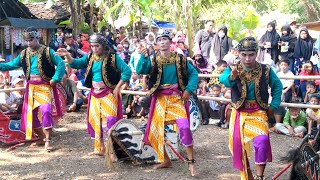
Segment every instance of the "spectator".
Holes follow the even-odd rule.
[[[288,59],[290,63],[290,68],[289,68],[291,72],[294,72],[294,60],[295,62],[294,55],[294,51],[295,45],[297,38],[294,33],[291,29],[289,25],[283,25],[281,29],[282,34],[280,38],[280,42],[278,44],[280,47],[280,56],[282,60],[284,59]]]
[[[136,50],[137,46],[136,48],[137,45],[136,42],[137,44],[139,40],[136,35],[133,35],[131,41],[130,39],[130,43],[128,51],[131,53],[132,53]]]
[[[215,124],[220,122],[221,106],[222,103],[220,101],[210,100],[209,101],[209,106],[210,106],[209,110],[210,118],[209,120],[216,120],[216,119],[218,120],[213,123]],[[214,84],[211,88],[211,93],[209,93],[209,96],[212,97],[222,97],[221,90],[221,86],[217,84]]]
[[[186,57],[189,57],[189,51],[183,41],[178,41],[180,42],[177,42],[178,47],[177,47],[176,51],[180,54],[181,54]]]
[[[88,40],[89,39],[89,35],[87,34],[81,34],[81,46],[82,44],[81,50],[85,52],[85,53],[89,53],[90,49],[90,44]]]
[[[304,103],[308,103],[309,102],[312,95],[315,94],[316,94],[316,83],[315,85],[314,81],[307,81],[306,84],[306,94],[304,98]]]
[[[306,116],[305,112],[298,108],[289,107],[286,113],[284,118],[283,123],[276,123],[275,127],[277,131],[289,136],[298,137],[302,138],[307,130],[305,127],[306,121]]]
[[[294,80],[288,79],[280,79],[281,82],[283,86],[282,97],[282,101],[287,102],[291,101],[292,99],[292,88],[294,85]],[[279,65],[280,69],[280,70],[277,74],[278,77],[293,77],[294,75],[289,69],[290,63],[288,59],[283,59],[285,60],[281,60]]]
[[[306,112],[307,116],[308,126],[308,135],[310,138],[311,134],[314,121],[315,122],[317,123],[317,129],[320,129],[320,109],[314,108],[307,108]],[[319,105],[320,97],[317,95],[312,95],[310,98],[309,104],[312,105]]]
[[[124,50],[123,46],[120,44],[118,44],[117,47],[117,53],[124,61],[126,57],[125,58]]]
[[[201,106],[200,110],[202,115],[202,125],[207,125],[209,122],[210,115],[209,112],[209,102],[206,100],[200,100],[200,104]],[[208,91],[207,86],[207,82],[204,80],[200,80],[198,84],[197,95],[206,96]]]
[[[308,60],[309,61],[305,61],[302,66],[301,73],[300,71],[299,76],[315,76],[319,75],[317,71],[315,70],[312,62]],[[308,81],[304,80],[300,80],[300,84],[299,87],[299,93],[300,97],[304,98],[306,93],[306,82]],[[320,80],[316,80],[314,81],[316,85],[317,87],[318,85]],[[299,81],[295,81],[297,85],[297,82],[299,82]]]
[[[138,62],[138,61],[140,58],[141,53],[142,45],[139,41],[138,43],[137,41],[135,50],[131,55],[129,63],[129,67],[130,67],[132,71],[135,71],[136,66]]]
[[[194,67],[195,66],[199,73],[200,73],[200,72],[204,74],[211,73],[213,68],[212,64],[209,63],[207,59],[203,56],[201,51],[202,50],[198,49],[194,51],[194,55],[192,59],[193,63]]]
[[[155,35],[153,32],[148,32],[146,37],[145,38],[147,45],[147,50],[148,48],[150,52],[151,48],[152,48],[152,50],[155,43],[155,38],[156,40]]]
[[[213,38],[215,33],[214,32],[214,21],[212,20],[206,20],[205,23],[205,27],[203,30],[199,30],[196,35],[195,38],[195,44],[194,48],[196,49],[200,49],[205,59],[209,59],[211,46],[211,42]]]
[[[227,62],[223,60],[219,60],[221,61],[218,61],[216,65],[217,67],[218,68],[211,73],[214,75],[218,75],[222,74],[224,70],[225,70],[227,66]],[[210,77],[209,83],[208,85],[210,86],[216,84],[220,85],[220,86],[222,85],[219,80],[219,77],[212,77],[211,79]]]
[[[259,45],[262,50],[271,55],[271,59],[273,60],[275,64],[278,62],[278,55],[279,51],[278,46],[278,42],[280,38],[279,34],[276,31],[276,26],[275,22],[269,22],[267,26],[267,30],[263,36],[261,38],[259,42]]]
[[[213,49],[209,52],[211,53],[210,57],[210,61],[214,62],[212,63],[215,64],[219,61],[223,59],[228,53],[232,48],[232,39],[227,36],[227,34],[228,30],[226,26],[221,26],[218,30],[213,39],[211,43],[211,48]]]
[[[230,103],[223,101],[222,103],[221,101],[220,116],[220,121],[217,123],[215,125],[224,129],[227,129],[229,125],[229,120],[231,113],[231,108]],[[226,88],[223,84],[221,87],[221,91],[223,95],[223,97],[227,99],[231,99],[231,90],[230,88]]]
[[[67,73],[65,73],[65,74],[61,82],[61,83],[65,90],[67,95],[67,112],[72,112],[79,111],[83,103],[83,99],[79,97],[82,97],[78,95],[81,93],[79,92],[75,83],[71,80],[67,78]]]
[[[120,43],[125,39],[127,38],[126,35],[126,30],[122,25],[119,29],[119,42],[120,40],[119,44]]]
[[[301,68],[301,64],[302,64],[307,61],[310,60],[311,57],[313,52],[313,42],[312,38],[309,33],[307,28],[303,27],[304,28],[301,28],[299,36],[297,41],[296,42],[294,50],[295,63],[294,68],[294,74],[298,74],[299,69]]]

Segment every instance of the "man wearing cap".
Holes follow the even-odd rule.
[[[65,69],[65,65],[61,57],[55,55],[53,50],[38,43],[39,41],[40,35],[36,28],[30,27],[23,32],[24,38],[28,44],[28,48],[24,50],[14,59],[10,62],[0,64],[0,71],[4,71],[13,70],[22,67],[27,80],[26,93],[25,92],[21,124],[21,129],[26,131],[26,139],[29,140],[33,137],[33,129],[40,139],[39,142],[32,145],[45,145],[45,149],[48,151],[52,150],[51,142],[51,134],[54,123],[52,115],[52,110],[55,110],[59,116],[63,115],[59,105],[58,92],[56,87],[56,83],[60,82],[64,74]],[[41,124],[38,118],[38,111],[42,117]],[[54,101],[55,105],[51,105]]]
[[[122,60],[108,44],[105,38],[100,33],[96,33],[90,36],[91,55],[76,59],[72,58],[66,49],[58,49],[57,54],[61,56],[65,56],[65,58],[68,62],[70,67],[76,69],[86,68],[84,84],[86,87],[91,88],[90,94],[88,98],[88,111],[87,115],[88,127],[88,132],[94,140],[94,151],[88,155],[96,155],[103,156],[106,150],[104,146],[102,124],[102,119],[107,120],[107,131],[119,120],[123,118],[122,111],[122,107],[120,91],[121,86],[126,82],[128,82],[131,76],[131,70],[127,64]]]
[[[150,74],[149,85],[149,93],[152,97],[150,108],[150,112],[144,137],[144,142],[151,145],[157,154],[160,163],[154,167],[155,169],[171,167],[172,164],[164,146],[164,126],[170,124],[175,124],[178,126],[181,142],[186,148],[188,156],[188,163],[191,174],[193,176],[197,175],[194,164],[195,162],[193,152],[193,142],[188,116],[189,118],[189,113],[187,109],[187,103],[192,93],[196,90],[198,82],[198,72],[186,59],[186,58],[176,53],[171,53],[170,50],[171,39],[169,33],[165,31],[159,33],[156,39],[156,42],[159,47],[159,52],[154,56],[149,57],[146,49],[142,50],[141,56],[137,64],[136,71],[139,74]]]
[[[234,168],[239,169],[242,180],[253,180],[251,179],[260,180],[264,179],[264,172],[267,162],[271,162],[272,158],[271,148],[268,129],[268,116],[273,114],[273,111],[277,110],[281,102],[282,86],[281,82],[270,66],[261,64],[256,61],[257,51],[257,41],[252,37],[246,37],[240,41],[238,48],[240,61],[237,63],[226,68],[219,79],[226,87],[231,88],[231,96],[232,112],[229,127],[229,147],[233,157],[233,164]],[[253,176],[249,166],[250,147],[249,143],[252,139],[255,151],[256,176]],[[268,85],[271,89],[272,102],[268,106],[268,99],[269,95],[268,90]]]

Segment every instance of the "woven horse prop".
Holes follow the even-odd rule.
[[[283,162],[284,161],[290,162],[289,163],[285,168],[275,175],[272,179],[276,179],[291,166],[292,166],[290,176],[290,180],[318,180],[320,179],[319,174],[320,169],[319,168],[320,143],[320,131],[318,130],[314,139],[309,141],[309,137],[305,137],[302,141],[300,145],[297,149],[291,150],[288,152],[287,156],[282,158]]]

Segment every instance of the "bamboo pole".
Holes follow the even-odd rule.
[[[309,108],[320,109],[320,105],[314,105],[295,103],[281,103],[280,106],[285,107],[303,108]],[[218,101],[231,102],[231,99],[221,98],[223,97],[217,97],[203,96],[197,95],[198,99],[203,100],[211,100]],[[121,90],[121,93],[124,94],[130,94],[135,95],[146,96],[147,94],[147,92],[135,91],[125,90]],[[16,88],[0,89],[0,92],[8,92],[20,90],[24,90],[25,88],[26,87],[22,87],[20,88]],[[84,87],[78,88],[80,90],[85,90],[89,91],[91,89]]]
[[[320,76],[279,76],[279,79],[292,79],[296,80],[294,79],[299,80],[320,80]],[[209,78],[216,78],[220,77],[220,75],[208,74],[198,74],[198,77]]]

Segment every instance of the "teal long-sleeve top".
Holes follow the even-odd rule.
[[[55,51],[51,49],[50,50],[50,57],[52,62],[56,67],[54,76],[52,78],[53,81],[56,82],[60,82],[64,75],[65,69],[65,64],[60,56],[55,55],[54,53]],[[18,56],[11,61],[7,63],[1,63],[0,66],[0,71],[8,71],[16,69],[22,67],[21,61],[20,60],[21,54],[18,55]],[[31,63],[30,71],[30,75],[39,75],[39,71],[37,66],[38,64],[38,55],[35,55],[30,57],[30,65]]]
[[[280,80],[271,68],[269,75],[269,85],[271,89],[271,92],[272,100],[270,104],[270,108],[276,111],[281,103],[281,98],[283,86]],[[226,87],[230,88],[236,85],[235,79],[234,81],[230,80],[231,70],[228,66],[220,76],[219,78],[220,82],[226,86]],[[254,86],[255,88],[254,82],[247,82],[247,95],[246,100],[256,100],[255,95]]]
[[[176,64],[165,64],[167,65],[163,65],[163,70],[160,85],[169,84],[174,84],[178,83],[176,68]],[[194,66],[187,61],[187,65],[188,83],[185,90],[189,92],[189,93],[193,93],[197,88],[198,82],[198,73]],[[151,62],[149,57],[145,57],[141,54],[137,64],[136,67],[136,72],[139,74],[149,74],[151,66]]]
[[[117,55],[115,55],[116,61],[116,65],[117,69],[119,69],[121,73],[121,77],[120,79],[125,82],[127,82],[130,80],[132,71],[131,70],[127,64]],[[102,64],[102,60],[101,60],[93,63],[92,68],[92,73],[93,75],[92,80],[96,82],[100,82],[103,81],[102,75],[101,72]],[[70,67],[75,69],[79,69],[86,68],[87,66],[87,60],[88,56],[84,56],[80,58],[75,58],[71,64],[69,64]]]

